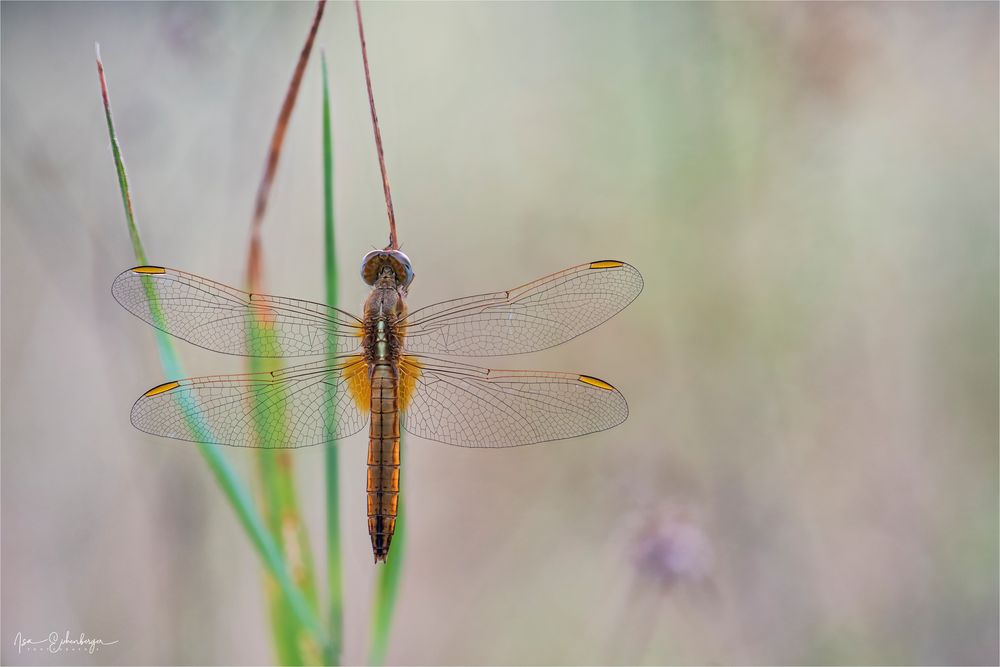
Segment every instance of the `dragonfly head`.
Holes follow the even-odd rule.
[[[365,255],[361,264],[361,276],[365,283],[373,286],[384,272],[391,271],[395,278],[397,284],[404,288],[408,288],[414,277],[414,273],[409,259],[402,251],[386,249],[388,250],[373,250]]]

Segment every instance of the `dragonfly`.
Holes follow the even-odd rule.
[[[511,289],[450,300],[409,311],[405,301],[415,275],[409,258],[396,248],[366,253],[361,264],[361,277],[371,288],[360,317],[322,303],[242,291],[187,272],[156,266],[138,266],[122,272],[113,282],[112,295],[126,310],[156,328],[199,347],[226,354],[264,358],[323,357],[318,360],[261,373],[200,377],[168,381],[145,392],[132,406],[130,422],[142,432],[181,440],[256,448],[298,448],[340,440],[369,428],[367,471],[368,526],[375,562],[386,561],[395,527],[399,494],[401,429],[424,439],[470,448],[511,447],[577,437],[616,427],[628,417],[628,404],[619,390],[604,380],[586,374],[485,368],[448,358],[503,356],[534,352],[565,343],[608,320],[637,298],[644,283],[635,267],[618,260],[595,261],[575,266]]]

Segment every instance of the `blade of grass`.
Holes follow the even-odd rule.
[[[201,442],[197,446],[251,541],[300,624],[311,633],[319,645],[325,644],[325,632],[306,599],[294,584],[283,557],[256,510],[248,492],[218,446]],[[112,151],[124,207],[127,226],[137,263],[145,265],[148,261],[135,219],[127,176],[119,144],[114,127],[108,87],[98,45],[95,45],[99,78]],[[157,327],[155,332],[161,364],[168,377],[184,377],[172,339]],[[198,433],[206,440],[211,440],[211,434],[205,432],[195,419],[188,424],[194,433]],[[155,299],[150,302],[155,306]]]
[[[336,666],[341,660],[343,627],[342,572],[339,503],[339,456],[336,442],[331,438],[335,424],[331,423],[331,429],[325,449],[327,560],[327,572],[329,597],[328,624],[330,641],[325,663]],[[325,298],[328,305],[336,308],[338,291],[333,204],[333,169],[332,136],[326,56],[324,51],[321,55],[322,75],[322,112],[324,211],[324,265]],[[336,351],[336,340],[332,335],[328,341],[328,356],[332,364]],[[327,390],[332,394],[334,390],[328,386]],[[328,399],[333,403],[331,395]]]
[[[261,484],[261,501],[266,523],[296,582],[300,586],[314,610],[318,610],[307,538],[298,517],[291,458],[285,450],[261,450],[257,452],[258,472]],[[284,665],[300,665],[308,662],[306,654],[318,657],[318,647],[312,646],[301,636],[302,629],[272,578],[268,577],[266,589],[269,605],[272,635],[278,662]],[[287,422],[286,415],[273,409],[254,409],[254,433],[262,443],[269,421],[277,419],[281,433],[286,433]],[[266,325],[267,313],[263,313],[253,319],[248,335],[248,349],[254,353],[263,335],[262,330]],[[281,364],[272,359],[253,357],[248,358],[248,370],[252,373],[268,372],[280,369]],[[256,396],[252,399],[256,407],[265,408],[264,402],[274,401],[272,405],[284,405],[284,391],[277,389],[278,395]]]
[[[313,608],[318,610],[313,564],[307,531],[301,518],[295,489],[294,468],[291,456],[287,451],[258,450],[257,456],[261,485],[262,498],[272,535]],[[246,273],[248,292],[260,292],[263,281],[263,249],[260,232],[266,211],[270,192],[279,162],[284,139],[305,70],[325,7],[325,0],[319,0],[306,40],[298,59],[273,131],[264,170],[257,192],[251,226],[251,241],[248,253]],[[272,628],[278,660],[285,664],[301,664],[319,661],[329,649],[326,645],[322,647],[309,646],[285,599],[269,585]],[[248,361],[250,372],[278,370],[282,365],[279,360],[252,358]],[[250,331],[252,349],[258,327],[267,326],[265,312]],[[261,424],[255,424],[256,432],[262,433]]]
[[[318,610],[312,561],[306,532],[300,518],[295,490],[291,456],[285,450],[260,450],[257,458],[262,487],[262,499],[267,525],[293,576],[296,585],[300,587],[314,610]],[[280,591],[269,577],[268,588],[273,637],[278,661],[282,664],[304,664],[321,662],[320,647],[311,642]],[[280,366],[256,359],[249,364],[251,372],[275,370]],[[255,430],[260,433],[264,425],[255,421]],[[264,400],[276,400],[279,404],[282,399],[273,395]],[[281,414],[282,430],[287,422]]]
[[[403,496],[400,491],[397,509],[397,516],[391,552],[384,566],[378,569],[376,574],[375,593],[372,610],[369,655],[369,665],[383,665],[385,661],[392,621],[398,590],[402,565],[401,555],[405,544],[405,529]]]

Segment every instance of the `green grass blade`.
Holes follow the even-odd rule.
[[[288,472],[293,463],[291,455],[286,450],[261,450],[257,459],[262,484],[263,502],[267,525],[297,585],[303,592],[312,609],[318,611],[313,563],[306,530],[301,520],[295,489],[294,477]],[[314,642],[296,617],[293,610],[279,588],[269,581],[268,594],[271,615],[273,636],[278,660],[281,664],[314,664],[322,662],[321,647]]]
[[[295,585],[280,551],[255,508],[248,491],[218,446],[201,442],[197,446],[259,555],[268,571],[274,579],[299,623],[311,633],[318,645],[325,645],[325,631],[304,595]],[[148,263],[135,218],[125,167],[114,127],[107,83],[98,47],[97,64],[110,141],[123,202],[127,225],[137,263],[142,264]],[[158,351],[165,374],[170,377],[183,377],[182,368],[170,337],[159,329],[155,329]],[[212,439],[195,420],[188,426],[205,441]]]
[[[277,662],[282,665],[301,665],[305,663],[298,641],[298,626],[290,608],[270,576],[267,582],[267,593],[272,635]],[[287,562],[288,550],[283,538],[281,527],[281,509],[279,499],[281,485],[277,471],[279,465],[274,455],[279,452],[262,451],[257,453],[258,471],[261,480],[262,496],[261,500],[268,528]]]
[[[108,89],[101,57],[99,44],[95,44],[96,57],[102,96],[113,156],[129,232],[135,258],[140,265],[148,264],[134,216],[133,207],[124,164],[113,123]],[[157,329],[158,335],[162,333]]]
[[[257,453],[258,469],[261,482],[261,498],[267,526],[296,584],[303,592],[312,609],[318,613],[314,568],[307,532],[301,519],[295,485],[293,459],[287,450],[259,449]],[[274,582],[268,581],[268,596],[272,631],[278,662],[287,665],[321,663],[321,647],[310,641],[288,602]],[[269,425],[262,421],[266,413],[268,422],[276,418],[280,420],[282,433],[286,431],[286,415],[272,409],[255,411],[255,433],[262,434]],[[268,372],[281,369],[279,360],[250,357],[248,370],[252,373]],[[259,320],[253,323],[248,342],[248,347],[252,352],[262,337],[258,332],[264,323]],[[272,391],[266,396],[254,397],[253,401],[266,401],[270,404],[283,405],[285,397]]]
[[[327,572],[329,599],[328,635],[330,640],[326,657],[326,664],[335,665],[340,663],[342,648],[343,624],[343,594],[339,502],[339,453],[331,434],[331,439],[325,446],[327,561]],[[327,304],[336,307],[338,290],[333,203],[333,161],[328,80],[325,53],[322,53],[322,115],[324,206],[324,261],[325,296]],[[331,336],[328,347],[328,358],[335,355],[335,339]],[[331,423],[331,429],[335,428],[335,424]]]
[[[306,528],[301,516],[297,499],[294,468],[291,456],[287,452],[262,450],[257,451],[258,470],[261,482],[261,501],[272,536],[290,569],[296,582],[317,614],[319,610],[311,549]],[[262,176],[257,191],[251,225],[251,233],[246,272],[247,290],[251,292],[261,291],[263,271],[263,244],[261,232],[271,189],[276,175],[284,141],[303,77],[325,8],[325,0],[319,0],[303,47],[298,58],[273,130]],[[329,649],[327,645],[318,646],[311,642],[286,601],[269,582],[268,593],[272,628],[278,660],[285,664],[319,663]],[[249,363],[250,372],[275,371],[282,367],[281,361],[252,358]],[[267,325],[262,320],[255,322],[250,332],[251,350],[258,339],[258,327]],[[254,426],[259,438],[264,439],[262,424],[255,421]],[[275,415],[272,410],[271,418],[279,418],[283,426],[287,426],[286,414]]]
[[[290,562],[282,524],[283,509],[280,496],[281,481],[277,457],[281,452],[260,450],[256,454],[261,487],[261,503],[266,525],[290,570],[294,571],[294,565]],[[275,584],[273,578],[269,577],[266,588],[273,642],[278,663],[285,665],[301,665],[305,662],[299,647],[297,624],[290,607]],[[247,361],[250,374],[279,370],[281,365],[274,360],[251,357]],[[254,430],[258,436],[262,432],[261,415],[280,420],[282,433],[286,425],[283,414],[276,414],[276,410],[267,411],[255,409]],[[261,337],[259,330],[264,324],[256,319],[252,322],[248,337],[248,350],[255,353],[257,344]],[[263,397],[254,396],[252,400],[256,408],[262,408]],[[284,397],[279,395],[276,402],[281,405]],[[250,291],[256,291],[257,286],[252,286]]]
[[[270,450],[262,449],[257,452],[258,470],[261,482],[261,498],[267,526],[296,584],[303,592],[312,609],[318,612],[313,563],[307,533],[301,519],[295,488],[293,461],[288,450]],[[268,581],[268,594],[272,631],[278,662],[285,665],[296,665],[321,662],[321,647],[310,641],[289,603],[274,582]],[[271,359],[252,358],[248,367],[251,373],[277,370],[282,366]],[[269,419],[280,417],[283,431],[287,424],[284,413],[278,416],[272,408],[268,415]],[[273,400],[278,404],[282,404],[282,397],[271,394],[267,398],[261,397],[255,400]],[[255,432],[262,433],[264,424],[255,422]]]
[[[398,591],[405,547],[405,526],[403,494],[400,492],[397,509],[397,517],[390,551],[386,563],[377,569],[371,621],[369,656],[369,665],[380,665],[384,664]]]

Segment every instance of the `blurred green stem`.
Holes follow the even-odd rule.
[[[326,663],[332,665],[339,664],[341,658],[343,629],[342,572],[339,510],[339,463],[337,445],[331,435],[324,447],[326,486],[327,571],[329,595],[329,641]],[[333,203],[333,171],[332,136],[326,58],[322,52],[322,125],[323,147],[324,219],[325,298],[328,305],[336,308],[338,292]],[[331,337],[328,356],[332,364],[336,341]]]
[[[394,609],[397,598],[405,544],[405,528],[403,495],[400,491],[397,509],[397,516],[390,554],[385,564],[376,570],[375,593],[372,610],[369,661],[369,665],[382,665],[385,661]]]
[[[258,455],[258,467],[261,478],[263,497],[268,527],[298,587],[302,590],[312,609],[318,612],[313,561],[307,533],[303,524],[296,497],[292,458],[287,450],[259,450]],[[280,590],[271,585],[268,592],[271,603],[272,629],[279,661],[283,664],[306,664],[320,662],[322,647],[311,642]]]

